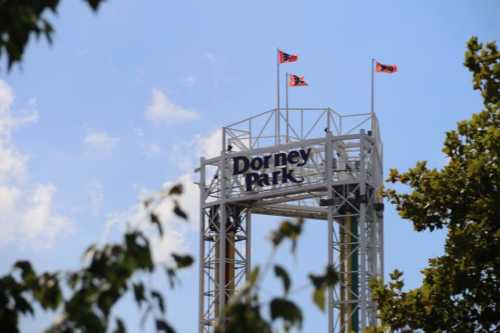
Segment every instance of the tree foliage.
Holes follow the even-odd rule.
[[[156,270],[163,269],[167,280],[173,289],[175,285],[178,270],[188,267],[194,262],[190,255],[172,254],[174,265],[154,265],[148,236],[140,230],[129,230],[123,236],[121,242],[101,245],[91,245],[83,254],[83,266],[78,270],[37,273],[29,261],[19,261],[14,264],[10,273],[0,277],[0,332],[19,332],[19,317],[23,315],[35,315],[35,303],[45,310],[57,311],[61,313],[52,325],[45,331],[50,333],[75,332],[108,332],[114,327],[113,332],[127,332],[122,318],[112,314],[113,307],[128,293],[133,294],[136,303],[142,315],[143,324],[149,317],[153,318],[157,331],[174,332],[173,327],[165,320],[165,300],[162,292],[151,284],[149,278]],[[143,203],[150,212],[149,216],[150,222],[158,226],[158,233],[162,236],[161,224],[154,210],[158,203],[154,198]],[[182,187],[176,186],[156,200],[176,200],[174,197],[182,193]],[[185,212],[176,203],[177,216],[186,217]]]
[[[83,253],[84,263],[81,269],[74,271],[64,271],[37,273],[29,261],[17,261],[11,271],[0,278],[0,332],[19,332],[19,320],[22,315],[35,315],[35,304],[48,311],[56,311],[62,313],[46,331],[48,333],[62,333],[78,331],[87,332],[105,332],[112,331],[118,333],[127,331],[124,320],[112,311],[114,306],[128,293],[132,295],[140,311],[142,326],[151,316],[157,332],[175,332],[173,326],[165,318],[166,301],[161,291],[150,284],[150,275],[162,268],[170,287],[174,288],[177,281],[176,275],[179,269],[190,267],[193,263],[193,259],[190,255],[171,254],[175,263],[173,267],[153,263],[149,237],[139,230],[130,230],[124,234],[121,242],[99,246],[92,245]],[[262,271],[259,265],[254,268],[247,282],[231,299],[225,310],[225,320],[217,323],[216,332],[246,333],[261,332],[276,332],[276,326],[281,326],[285,332],[293,328],[301,328],[304,320],[301,308],[290,299],[292,283],[290,276],[285,268],[272,261],[279,246],[289,239],[292,245],[290,251],[294,253],[303,228],[304,220],[297,221],[283,221],[271,235],[274,249]],[[156,225],[159,236],[163,236],[162,225],[155,209],[162,200],[169,199],[173,201],[174,213],[185,219],[187,215],[177,203],[176,196],[183,194],[182,186],[176,185],[161,195],[144,201],[144,205],[149,211],[148,218],[150,223]],[[325,294],[328,288],[333,287],[338,281],[337,275],[332,267],[327,266],[323,274],[309,274],[313,300],[320,310],[325,311]],[[263,280],[272,267],[277,279],[282,282],[283,292],[270,300],[262,303],[259,293]],[[270,308],[268,314],[263,313],[266,307]]]
[[[473,38],[468,42],[464,65],[473,73],[473,89],[480,91],[485,107],[470,119],[459,123],[456,129],[447,133],[443,151],[447,158],[448,164],[440,169],[429,169],[425,161],[418,162],[414,168],[402,173],[392,168],[388,181],[409,186],[410,192],[385,191],[385,196],[394,204],[402,217],[411,221],[417,231],[448,228],[444,255],[430,260],[421,287],[404,292],[403,272],[394,271],[388,284],[375,280],[370,283],[374,299],[378,304],[382,326],[369,328],[367,332],[383,332],[387,330],[438,332],[495,332],[500,330],[500,102],[500,56],[495,43],[482,44]],[[17,261],[9,273],[0,277],[0,332],[18,332],[20,316],[35,315],[36,304],[46,311],[57,311],[61,314],[46,332],[107,332],[127,332],[123,319],[112,312],[114,306],[128,293],[132,294],[141,314],[143,323],[152,318],[156,331],[175,332],[165,317],[166,302],[163,292],[151,285],[148,276],[162,268],[170,287],[175,287],[178,270],[192,266],[193,258],[188,255],[172,254],[174,266],[153,264],[149,238],[139,230],[130,230],[124,234],[121,242],[89,247],[85,253],[82,267],[75,271],[37,272],[28,261]],[[283,221],[270,237],[275,250],[264,267],[255,267],[244,287],[233,296],[225,310],[224,321],[217,323],[216,332],[244,333],[276,331],[277,322],[282,324],[279,331],[302,328],[304,317],[301,308],[291,300],[292,281],[286,269],[272,261],[274,252],[284,241],[289,240],[294,254],[303,228],[303,221]],[[55,30],[49,16],[56,13],[61,0],[0,0],[0,59],[5,56],[8,69],[21,60],[31,37],[44,37],[50,44]],[[326,291],[338,282],[337,273],[328,265],[322,274],[309,274],[313,301],[320,310],[325,311]],[[268,301],[261,301],[259,293],[262,281],[271,269],[283,285],[283,293]],[[171,188],[161,199],[170,198],[174,203],[174,213],[184,219],[188,218],[174,197],[182,193],[182,186],[178,185]],[[161,220],[154,210],[154,199],[143,202],[150,211],[149,221],[156,226],[159,236],[163,236]],[[84,0],[95,12],[104,0]]]
[[[465,66],[473,73],[473,87],[480,92],[484,102],[484,110],[473,115],[471,119],[459,122],[457,128],[447,133],[443,150],[448,162],[442,169],[429,169],[426,162],[418,162],[414,168],[402,173],[392,168],[388,181],[409,186],[410,192],[398,192],[392,189],[386,190],[385,195],[396,207],[401,217],[411,221],[417,231],[448,228],[444,255],[429,260],[429,266],[423,270],[424,280],[419,288],[404,292],[403,273],[396,271],[391,274],[391,281],[385,286],[379,281],[373,281],[371,286],[380,311],[380,319],[392,330],[422,330],[426,332],[498,332],[500,328],[500,108],[500,56],[495,43],[482,44],[474,37],[467,44],[468,49],[465,55]]]
[[[35,36],[38,40],[42,36],[51,44],[54,31],[53,24],[47,17],[49,13],[56,14],[61,0],[0,0],[0,59],[6,54],[7,68],[10,69],[16,63],[21,61],[26,47],[31,36]],[[84,0],[95,12],[104,0]]]
[[[218,322],[216,333],[251,333],[258,332],[265,333],[289,331],[293,328],[302,329],[304,318],[301,308],[289,298],[292,293],[292,281],[286,269],[272,260],[277,249],[287,240],[291,242],[290,252],[294,254],[303,229],[304,221],[300,219],[296,221],[283,221],[271,235],[271,241],[275,250],[271,253],[268,261],[262,270],[259,265],[255,267],[244,287],[232,297],[226,308],[225,321]],[[310,285],[312,289],[312,300],[322,312],[325,308],[325,294],[327,289],[334,287],[338,280],[337,272],[330,266],[326,266],[324,273],[317,275],[309,274]],[[266,302],[261,301],[259,293],[262,282],[272,266],[274,274],[281,282],[283,286],[283,293]],[[266,305],[270,311],[267,315],[263,312]]]

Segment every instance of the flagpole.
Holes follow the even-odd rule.
[[[373,117],[374,111],[374,66],[375,60],[373,57],[371,60],[371,113]]]
[[[276,86],[277,94],[277,109],[275,115],[275,144],[279,144],[280,138],[280,108],[280,59],[279,47],[277,50],[277,58],[276,56],[277,62],[277,88]]]
[[[374,69],[375,65],[375,60],[373,57],[371,60],[371,113],[370,111],[371,119],[371,128],[373,132],[375,128],[375,122],[374,99],[374,94],[375,86],[374,88],[375,82],[375,73]]]
[[[285,88],[286,98],[285,102],[286,102],[285,108],[286,110],[286,143],[290,142],[289,141],[289,114],[288,97],[289,83],[288,85],[289,78],[289,74],[287,71],[286,76],[286,80],[285,84],[286,84]]]

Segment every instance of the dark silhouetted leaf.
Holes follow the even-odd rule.
[[[116,327],[114,331],[114,333],[126,333],[126,329],[124,324],[122,320],[120,318],[116,318]]]
[[[29,313],[29,314],[33,315],[34,313],[34,311],[31,305],[24,297],[20,296],[15,298],[16,299],[15,306],[15,310],[20,312],[23,314]]]
[[[163,228],[160,220],[156,214],[154,213],[150,213],[150,218],[151,222],[157,226],[158,231],[161,237],[162,235],[163,237]]]
[[[105,1],[106,0],[86,0],[87,2],[94,11],[96,11],[101,3]]]
[[[143,283],[134,283],[133,286],[134,295],[136,302],[140,307],[145,299],[144,291],[144,287]]]
[[[148,198],[143,201],[143,205],[147,208],[152,204],[154,200],[152,199],[154,198]]]
[[[302,313],[300,309],[296,304],[289,300],[282,298],[275,298],[271,301],[270,308],[270,314],[273,321],[277,319],[281,319],[288,323],[292,326],[296,326],[300,329],[302,326],[303,318]]]
[[[156,327],[157,331],[161,331],[169,333],[175,333],[175,330],[165,321],[161,319],[157,319],[156,322]]]
[[[288,273],[283,267],[279,265],[275,265],[274,267],[274,271],[275,275],[281,279],[282,281],[285,293],[288,293],[289,290],[291,285],[291,281]]]
[[[176,279],[176,273],[175,269],[171,268],[165,268],[165,270],[169,283],[169,284],[172,289],[175,285]]]
[[[178,202],[176,201],[175,200],[174,207],[174,213],[179,217],[185,220],[189,219],[188,218],[187,214],[181,208]]]
[[[170,195],[181,195],[183,192],[183,185],[181,184],[177,184],[170,189],[168,193]]]
[[[326,267],[325,272],[324,274],[320,275],[309,274],[309,278],[314,287],[316,288],[331,287],[335,285],[338,281],[338,275],[334,268],[330,265]]]
[[[271,237],[272,242],[275,247],[279,246],[283,240],[288,239],[292,242],[292,252],[295,252],[297,244],[298,237],[299,237],[302,231],[304,220],[299,218],[296,222],[287,221],[283,221],[280,225],[278,229],[272,232]]]
[[[34,296],[35,298],[40,304],[44,309],[51,309],[53,310],[57,308],[62,300],[62,294],[61,290],[59,286],[59,282],[56,274],[50,273],[45,273],[37,278],[37,286],[35,287]]]
[[[176,263],[178,268],[183,268],[188,267],[192,265],[194,261],[193,257],[189,255],[181,255],[173,253],[172,252],[172,256]]]
[[[13,266],[21,270],[21,276],[25,283],[29,284],[29,283],[33,282],[36,277],[36,274],[30,262],[28,261],[17,261]]]
[[[50,11],[55,14],[60,2],[59,0],[19,1],[4,0],[0,2],[0,59],[6,53],[8,70],[10,70],[14,64],[18,62],[22,59],[28,43],[32,36],[39,38],[42,36],[51,44],[54,31],[53,27],[46,14]],[[93,10],[97,10],[99,4],[105,0],[85,0]]]
[[[151,291],[151,296],[156,299],[159,309],[163,314],[165,311],[164,300],[162,295],[157,291],[153,291],[155,290]]]

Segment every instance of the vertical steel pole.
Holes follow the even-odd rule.
[[[280,112],[280,61],[279,57],[280,51],[281,50],[277,49],[277,81],[277,108],[275,114],[275,144],[279,144],[280,142],[280,118],[279,120]]]
[[[382,216],[379,220],[380,226],[380,252],[381,274],[381,278],[383,282],[384,280],[384,276],[385,272],[384,267],[384,225],[383,214]],[[379,182],[377,185],[381,188],[383,184],[383,146],[382,142],[378,142],[379,138],[380,140],[380,135],[377,135],[376,141],[378,146],[380,146],[380,150],[378,153],[378,157],[380,160],[380,164],[379,162],[380,168],[378,173],[379,175]],[[376,121],[378,131],[379,129],[378,118]],[[383,204],[383,199],[382,202]]]
[[[225,324],[224,312],[226,300],[226,283],[225,279],[226,257],[226,225],[227,219],[226,196],[226,129],[224,126],[222,136],[222,146],[219,176],[220,174],[219,181],[221,192],[221,203],[219,206],[219,219],[220,217],[219,226],[219,258],[218,260],[219,264],[218,287],[219,313],[219,317],[218,319],[223,328]]]
[[[278,111],[280,108],[280,51],[278,47],[277,52],[277,76],[276,81],[277,85],[276,87],[277,99],[276,103]]]
[[[375,59],[372,58],[371,61],[371,113],[373,117],[374,112],[374,88],[375,81],[374,74],[374,69]]]
[[[333,200],[333,149],[332,140],[333,138],[331,133],[328,129],[325,136],[326,140],[325,145],[325,157],[326,161],[325,164],[326,170],[325,174],[327,187],[328,199]],[[333,227],[333,212],[334,206],[331,202],[328,208],[328,265],[333,267],[334,262],[333,259],[334,228]],[[333,298],[333,286],[328,289],[328,333],[334,333],[334,324],[333,311],[334,307]]]
[[[253,145],[252,130],[252,121],[250,118],[249,123],[249,148],[250,150],[253,149]]]
[[[362,332],[366,328],[367,308],[367,276],[366,272],[367,242],[366,231],[367,233],[366,222],[366,175],[365,136],[364,130],[361,131],[360,146],[360,171],[359,175],[360,187],[360,194],[362,199],[360,205],[359,229],[360,231],[360,258],[361,262],[360,269],[360,284],[361,288],[360,293],[360,304],[361,316],[360,331]]]
[[[380,258],[380,277],[384,282],[384,274],[385,276],[384,267],[384,225],[383,218],[379,218],[379,239],[380,245],[379,243],[380,248],[379,252]]]
[[[285,104],[286,114],[286,143],[290,142],[289,141],[289,99],[288,95],[289,91],[289,87],[288,80],[289,74],[287,71],[285,78],[286,78],[285,83],[285,100],[286,106]]]
[[[251,239],[252,223],[251,218],[252,220],[252,215],[249,209],[247,207],[246,214],[246,238],[247,236],[246,243],[246,277],[247,281],[249,279],[252,268],[251,267]]]
[[[205,316],[204,302],[205,282],[204,280],[205,274],[205,215],[204,211],[205,197],[206,192],[205,187],[206,180],[205,165],[205,159],[202,157],[200,160],[200,183],[199,187],[200,191],[200,216],[199,255],[199,333],[203,333],[204,329],[205,320],[204,316]]]
[[[301,109],[301,130],[300,128],[301,133],[300,138],[301,136],[301,140],[304,140],[304,111],[305,110]]]

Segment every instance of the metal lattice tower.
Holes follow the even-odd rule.
[[[325,263],[333,265],[340,275],[340,283],[328,292],[328,332],[361,332],[365,327],[376,324],[376,305],[371,300],[368,282],[371,277],[383,277],[383,204],[377,193],[382,183],[382,160],[383,150],[377,118],[374,113],[342,115],[329,108],[323,109],[294,108],[290,109],[274,109],[243,120],[223,128],[221,156],[209,159],[200,158],[200,258],[199,333],[213,332],[216,322],[222,320],[224,306],[236,289],[242,286],[250,271],[251,261],[251,232],[252,216],[258,214],[324,220],[328,231],[328,247],[325,251]]]

